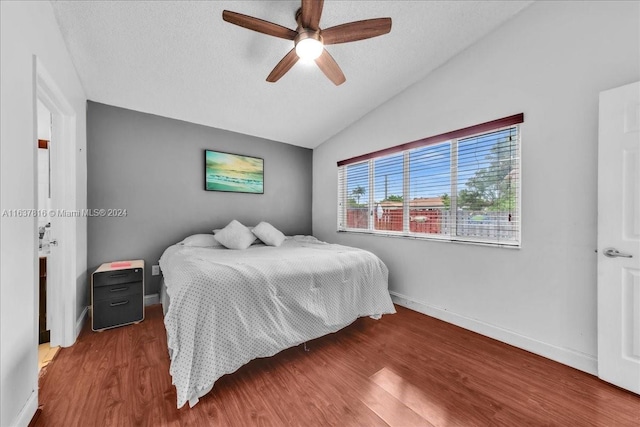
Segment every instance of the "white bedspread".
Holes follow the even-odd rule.
[[[310,236],[295,236],[286,240],[281,247],[257,245],[241,251],[213,248],[201,248],[173,245],[166,250],[160,260],[170,302],[165,318],[171,362],[170,371],[177,393],[177,407],[181,407],[188,401],[192,407],[200,397],[209,392],[218,378],[234,371],[254,358],[271,356],[282,350],[341,329],[363,315],[378,318],[383,314],[396,313],[388,292],[388,270],[382,261],[369,251],[322,242]]]

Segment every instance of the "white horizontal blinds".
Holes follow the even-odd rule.
[[[507,117],[339,161],[338,229],[416,237],[516,246],[520,244],[520,153],[519,124],[524,122],[523,113]]]
[[[402,152],[389,156],[378,158],[373,160],[374,203],[373,220],[372,224],[374,230],[394,231],[403,232],[403,178],[404,174],[403,153]]]
[[[407,201],[409,220],[409,232],[423,234],[449,234],[449,214],[451,190],[451,140],[440,143],[418,148],[409,151],[409,162],[407,173],[409,173],[409,196]]]
[[[346,229],[346,195],[345,180],[346,166],[338,166],[338,176],[337,205],[338,209],[337,216],[337,229],[340,231]]]
[[[454,236],[462,240],[474,240],[502,243],[517,243],[519,239],[519,171],[518,126],[505,128],[458,140],[457,150],[458,154],[456,188],[457,188],[455,228]]]
[[[339,167],[339,196],[343,200],[339,200],[339,230],[354,229],[369,229],[369,223],[370,211],[369,207],[370,191],[369,161],[357,163]]]

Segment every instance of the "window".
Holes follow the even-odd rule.
[[[505,118],[413,142],[338,162],[338,230],[361,232],[408,237],[471,242],[509,246],[520,246],[520,147],[519,124],[523,122],[523,114]]]
[[[345,211],[346,221],[351,229],[369,229],[369,213],[370,209],[369,198],[369,162],[351,165],[346,171],[346,203],[349,208]]]

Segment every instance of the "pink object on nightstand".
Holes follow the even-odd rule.
[[[129,267],[131,266],[131,262],[113,262],[110,264],[112,268]]]

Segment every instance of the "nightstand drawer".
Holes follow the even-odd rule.
[[[118,298],[136,294],[141,294],[143,291],[143,286],[141,281],[137,282],[134,282],[101,286],[93,288],[93,301],[95,302],[113,298]]]
[[[92,329],[97,330],[119,326],[143,320],[144,314],[143,297],[142,292],[138,294],[113,298],[101,301],[94,301],[93,308],[93,316]]]
[[[134,282],[139,282],[143,280],[143,268],[129,268],[131,269],[126,269],[107,271],[96,273],[93,274],[93,286],[98,287],[119,284]]]

